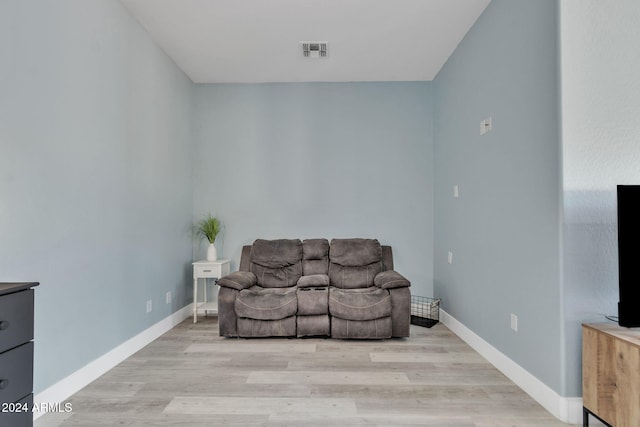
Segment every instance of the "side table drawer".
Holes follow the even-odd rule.
[[[15,402],[32,393],[33,375],[33,341],[0,354],[0,402]]]
[[[0,298],[0,353],[10,349],[33,339],[34,321],[34,290],[25,290],[19,292],[5,295]]]
[[[221,278],[221,268],[219,264],[215,266],[195,266],[194,271],[194,278]]]
[[[200,262],[194,263],[193,268],[194,279],[205,278],[220,278],[230,273],[230,262],[227,260],[220,260],[222,261],[208,263]]]

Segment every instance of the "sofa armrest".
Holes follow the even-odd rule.
[[[219,279],[217,282],[218,286],[239,290],[247,289],[257,284],[257,279],[254,273],[242,271],[238,271],[229,274]]]
[[[297,285],[299,288],[318,287],[325,287],[329,286],[329,276],[324,274],[318,274],[314,275],[303,276],[298,280]]]
[[[377,274],[374,278],[374,284],[378,287],[384,289],[389,289],[405,287],[410,287],[410,281],[397,272],[393,270],[389,270]]]

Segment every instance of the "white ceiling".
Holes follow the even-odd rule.
[[[120,0],[157,43],[195,83],[246,82],[373,81],[431,81],[491,0]],[[328,41],[328,56],[324,59],[309,59],[302,56],[300,41]]]

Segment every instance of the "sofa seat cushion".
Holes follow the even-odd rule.
[[[347,320],[371,320],[391,316],[391,300],[389,292],[387,290],[375,287],[360,289],[348,289],[330,288],[329,299],[329,311],[332,316]]]
[[[297,311],[297,305],[296,288],[264,288],[257,286],[240,291],[235,302],[235,310],[238,317],[263,320],[274,320],[283,319],[295,315]]]
[[[258,239],[252,244],[251,254],[250,271],[255,274],[259,286],[271,288],[278,288],[294,286],[302,275],[302,242],[298,239],[290,239],[268,240]]]

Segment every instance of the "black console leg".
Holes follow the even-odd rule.
[[[593,413],[585,407],[583,405],[583,427],[588,427],[589,423],[589,415],[593,416],[595,418],[606,426],[609,427],[613,427],[613,426],[605,421],[597,415]]]
[[[583,427],[588,427],[589,423],[589,412],[584,406],[583,408]]]

